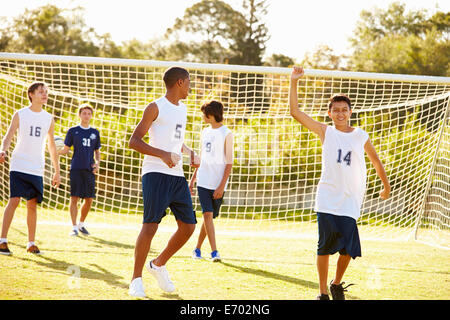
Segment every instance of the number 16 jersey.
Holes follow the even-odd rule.
[[[17,143],[11,156],[10,171],[15,171],[38,176],[43,176],[45,165],[45,148],[47,135],[52,121],[52,115],[44,110],[37,112],[32,111],[29,107],[18,110],[17,112],[19,119],[19,125]]]
[[[364,145],[368,138],[368,134],[363,130],[359,128],[355,128],[352,132],[343,132],[338,130],[332,126],[327,126],[324,140],[322,148],[322,171],[320,180],[317,188],[315,208],[315,212],[327,213],[342,216],[352,217],[356,220],[359,218],[366,187],[366,169]]]
[[[149,145],[155,148],[178,154],[181,159],[172,169],[158,157],[147,155],[144,156],[142,171],[142,175],[151,172],[157,172],[170,175],[184,177],[182,155],[182,148],[184,141],[187,119],[187,109],[186,105],[179,101],[178,105],[174,105],[164,96],[154,101],[158,108],[158,115],[150,127],[149,132]]]

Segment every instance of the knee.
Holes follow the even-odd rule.
[[[190,236],[191,235],[192,235],[195,230],[195,224],[183,224],[182,228],[185,233]]]
[[[205,221],[211,222],[213,219],[213,212],[205,212],[204,214],[203,212],[203,217]]]
[[[17,208],[20,203],[21,198],[19,197],[13,197],[15,198],[10,198],[8,202],[9,205],[14,208]]]

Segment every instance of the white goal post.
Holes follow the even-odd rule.
[[[319,139],[291,118],[288,105],[289,82],[291,69],[283,68],[83,57],[8,53],[0,53],[0,139],[4,137],[14,112],[28,105],[26,90],[32,81],[45,81],[49,87],[49,99],[45,109],[54,115],[56,123],[56,135],[64,137],[69,128],[78,124],[77,107],[82,103],[89,103],[95,111],[92,125],[101,131],[102,157],[97,183],[97,196],[92,208],[108,222],[122,223],[129,218],[141,217],[142,208],[140,171],[142,156],[128,148],[127,143],[147,104],[165,93],[162,74],[170,66],[182,66],[191,73],[191,92],[185,102],[188,107],[188,123],[185,142],[198,152],[201,129],[206,125],[202,121],[200,107],[204,102],[215,99],[223,102],[225,107],[225,123],[235,134],[233,171],[218,221],[225,227],[258,230],[283,230],[288,227],[297,232],[316,232],[314,205],[314,197],[321,170],[321,147]],[[298,94],[300,107],[316,119],[331,123],[326,115],[328,98],[334,93],[346,93],[354,104],[351,124],[367,131],[385,167],[392,186],[392,197],[384,202],[378,198],[381,183],[369,161],[366,196],[358,223],[361,228],[361,236],[378,239],[406,239],[410,237],[450,248],[450,78],[320,70],[305,70],[305,77],[299,81]],[[68,209],[70,189],[68,174],[71,153],[60,158],[62,183],[58,190],[49,187],[51,165],[47,160],[45,179],[45,199],[41,206],[47,210],[50,219],[69,219],[56,213]],[[9,167],[7,163],[0,166],[0,201],[4,206],[9,196]],[[186,178],[190,179],[193,172],[186,157],[184,164]],[[197,213],[202,212],[196,195],[193,199]]]

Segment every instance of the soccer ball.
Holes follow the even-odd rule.
[[[57,151],[61,151],[64,147],[65,146],[64,142],[62,138],[58,136],[55,136],[54,139]]]

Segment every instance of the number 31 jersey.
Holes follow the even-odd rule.
[[[178,105],[174,105],[164,96],[154,101],[158,108],[158,115],[150,127],[149,132],[149,145],[155,148],[178,154],[181,159],[172,169],[158,157],[147,155],[144,156],[142,171],[142,175],[151,172],[157,172],[170,175],[184,177],[182,155],[182,148],[184,141],[187,119],[187,109],[186,105],[179,101]]]
[[[366,170],[364,146],[368,138],[368,134],[363,130],[359,128],[355,128],[352,132],[343,132],[338,130],[332,126],[327,126],[324,140],[322,148],[322,171],[320,180],[317,189],[315,211],[318,212],[351,217],[358,220],[366,188]]]
[[[10,171],[15,171],[43,177],[45,165],[45,148],[47,135],[51,125],[52,119],[52,115],[44,110],[37,112],[32,111],[29,107],[18,110],[17,112],[19,119],[19,125],[17,143],[11,156]]]
[[[64,142],[66,146],[71,147],[73,146],[73,154],[71,162],[71,170],[88,170],[92,171],[92,164],[95,162],[94,157],[94,151],[99,149],[101,147],[99,130],[91,127],[85,128],[79,125],[71,128],[68,131]]]

